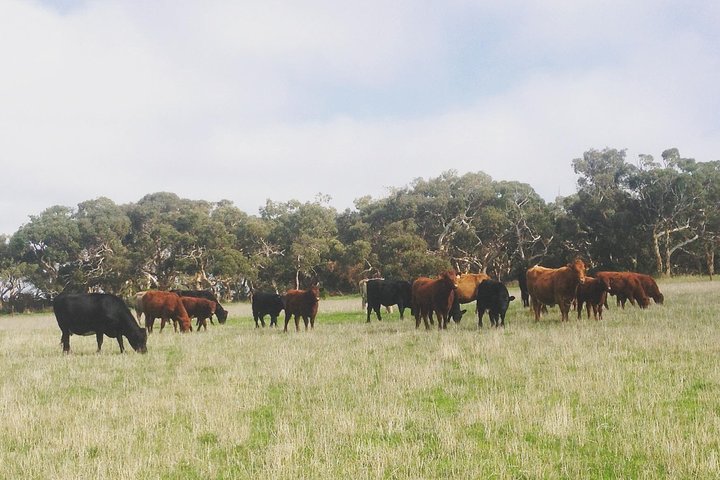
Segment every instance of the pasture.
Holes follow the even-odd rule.
[[[416,330],[409,315],[401,322],[397,311],[367,325],[358,298],[321,300],[314,332],[283,332],[283,316],[277,329],[255,329],[248,304],[228,305],[228,324],[189,334],[153,333],[148,340],[148,354],[120,353],[116,341],[106,338],[101,355],[95,355],[95,337],[71,337],[72,355],[62,355],[59,330],[52,315],[0,317],[0,462],[3,478],[143,479],[376,478],[719,478],[720,466],[720,281],[686,278],[660,282],[666,305],[619,310],[612,299],[603,321],[574,318],[562,325],[557,307],[536,324],[529,309],[522,309],[516,287],[505,329],[477,328],[473,303],[461,323],[443,332]]]

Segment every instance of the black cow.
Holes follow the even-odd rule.
[[[522,269],[518,274],[518,282],[521,293],[521,298],[523,307],[529,307],[530,305],[529,298],[529,294],[527,284],[526,269]]]
[[[140,353],[146,353],[147,330],[141,328],[122,299],[114,295],[97,293],[85,294],[63,294],[56,297],[53,303],[53,310],[62,333],[61,340],[64,353],[69,353],[70,349],[69,338],[71,334],[81,335],[85,336],[95,334],[97,339],[99,353],[103,342],[103,335],[117,339],[121,352],[124,352],[123,335],[127,338],[133,349]]]
[[[270,326],[277,326],[277,318],[281,310],[285,308],[283,300],[281,296],[275,293],[257,292],[253,292],[252,297],[252,312],[256,327],[257,329],[259,327],[258,320],[260,321],[263,327],[265,327],[264,316],[266,315],[270,315]]]
[[[219,302],[215,294],[210,291],[204,290],[171,290],[180,296],[202,298],[216,302],[216,309],[215,314],[220,324],[225,324],[228,316],[228,311],[225,310]],[[210,317],[211,324],[213,324],[212,319]]]
[[[477,308],[479,323],[479,327],[482,327],[482,318],[486,310],[489,312],[491,325],[497,327],[504,326],[505,316],[510,302],[516,298],[509,295],[506,287],[503,283],[490,279],[484,281],[478,286],[477,293]]]
[[[370,322],[370,317],[371,311],[375,311],[378,320],[382,320],[380,312],[381,306],[390,307],[388,306],[397,305],[400,312],[400,318],[403,319],[404,312],[405,308],[410,307],[411,303],[412,291],[410,282],[401,280],[390,280],[376,279],[367,282],[367,322]]]

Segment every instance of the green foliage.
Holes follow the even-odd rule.
[[[682,157],[676,148],[664,151],[659,162],[649,155],[641,155],[636,163],[627,162],[624,149],[589,150],[571,163],[578,177],[576,194],[547,203],[528,184],[512,181],[496,181],[482,171],[460,175],[451,169],[432,179],[419,178],[381,198],[362,197],[355,201],[356,208],[337,213],[323,194],[309,202],[268,200],[258,216],[244,213],[227,200],[216,202],[188,200],[168,192],[150,193],[135,203],[119,205],[104,197],[79,203],[75,209],[56,205],[33,217],[11,237],[0,239],[0,302],[22,293],[47,298],[65,289],[84,291],[98,290],[128,295],[147,288],[209,288],[225,298],[244,299],[251,289],[280,291],[320,281],[326,292],[348,292],[356,290],[359,279],[381,276],[406,279],[434,275],[450,267],[465,272],[485,272],[501,279],[517,278],[531,264],[558,266],[580,254],[591,268],[631,270],[662,274],[697,272],[714,273],[720,241],[720,161],[702,163]]]

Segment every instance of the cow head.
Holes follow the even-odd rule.
[[[315,285],[312,285],[308,290],[314,297],[316,301],[319,301],[320,299],[319,287],[316,283]]]
[[[460,310],[460,304],[457,300],[453,302],[453,303],[451,311],[449,313],[450,317],[452,318],[455,323],[459,323],[461,321],[462,317],[466,312],[468,310],[464,309]]]
[[[147,341],[147,328],[141,328],[139,334],[135,335],[131,335],[127,336],[129,342],[131,346],[136,352],[144,354],[147,353],[147,349],[146,345]]]
[[[489,312],[491,323],[497,326],[504,325],[505,317],[511,301],[515,300],[515,296],[509,295],[508,291],[504,284],[498,282],[495,296],[496,300],[494,305],[491,307]]]
[[[581,284],[585,282],[585,277],[586,267],[582,259],[577,258],[571,263],[567,266],[576,273],[578,280]]]
[[[456,289],[458,286],[458,282],[459,278],[457,274],[454,270],[447,270],[439,275],[439,279],[444,282],[453,289]]]
[[[222,324],[226,323],[226,322],[228,315],[228,311],[222,308],[218,305],[215,310],[215,314],[217,318],[219,323]]]
[[[606,276],[600,276],[602,277],[597,277],[597,281],[600,283],[603,290],[609,292],[607,293],[612,293],[612,290],[610,278]]]

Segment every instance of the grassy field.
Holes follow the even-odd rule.
[[[148,342],[148,354],[120,353],[116,341],[106,338],[102,354],[95,355],[95,337],[71,337],[72,355],[61,355],[60,332],[52,315],[0,317],[0,477],[30,479],[295,478],[720,478],[720,283],[688,278],[659,283],[667,304],[646,310],[610,308],[602,322],[584,319],[561,324],[557,307],[538,324],[514,301],[504,330],[478,329],[470,310],[461,323],[444,332],[416,330],[412,319],[399,320],[398,312],[366,325],[358,298],[322,300],[314,332],[255,329],[247,305],[229,305],[231,316],[225,326],[209,326],[209,332],[187,334],[153,333]]]

